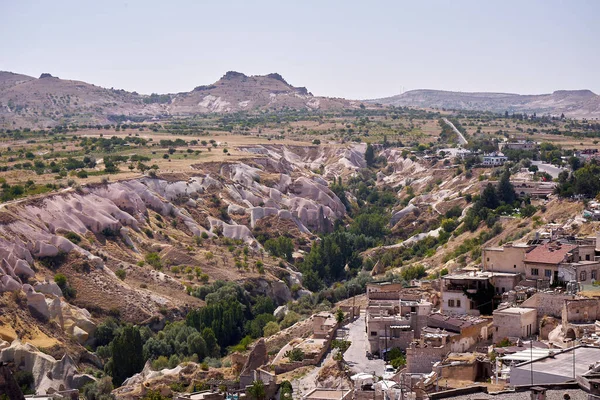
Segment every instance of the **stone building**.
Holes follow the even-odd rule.
[[[534,308],[511,307],[501,309],[493,311],[493,339],[495,344],[506,338],[527,338],[538,332],[537,316],[537,312]]]
[[[450,344],[447,341],[447,336],[439,334],[426,334],[422,336],[420,340],[412,342],[410,346],[406,350],[407,372],[411,374],[426,374],[431,372],[434,364],[442,360],[451,350]]]
[[[588,298],[580,298],[578,299],[572,299],[564,301],[561,315],[563,332],[566,339],[574,339],[582,337],[586,333],[594,333],[596,329],[595,323],[600,317],[600,300]]]
[[[432,307],[432,303],[422,300],[418,301],[412,300],[370,300],[366,310],[366,316],[367,334],[370,352],[382,354],[392,348],[397,347],[405,350],[413,340],[421,335],[422,328],[426,326],[427,320],[427,316],[431,313]]]

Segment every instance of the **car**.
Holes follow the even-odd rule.
[[[396,369],[391,365],[386,363],[383,375],[383,379],[385,380],[389,380],[390,379],[396,374]]]

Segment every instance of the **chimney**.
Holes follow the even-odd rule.
[[[546,388],[541,387],[537,386],[533,386],[535,387],[531,387],[531,400],[546,400]]]

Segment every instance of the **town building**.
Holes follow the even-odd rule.
[[[500,166],[504,164],[508,159],[503,153],[499,152],[492,152],[494,153],[484,154],[483,156],[482,165],[487,166]]]
[[[450,351],[462,353],[467,351],[477,345],[480,341],[489,339],[488,338],[492,322],[488,319],[467,315],[451,315],[440,313],[431,313],[427,319],[427,327],[422,329],[422,335],[431,334],[442,334],[446,336],[446,342],[450,344]]]
[[[554,284],[560,282],[581,281],[591,283],[592,279],[597,281],[600,268],[600,261],[596,256],[596,238],[584,238],[576,239],[566,239],[543,241],[532,241],[528,243],[507,243],[501,247],[492,247],[484,248],[482,252],[482,265],[484,271],[510,272],[522,274],[524,279],[536,281],[541,280],[545,281],[549,284]]]
[[[499,303],[499,299],[489,298],[481,298],[474,296],[479,292],[489,290],[493,290],[495,295],[498,296],[507,291],[511,290],[515,287],[522,281],[523,277],[521,273],[507,272],[477,271],[472,271],[468,272],[459,272],[442,277],[441,288],[441,310],[446,313],[475,315],[476,316],[481,314],[481,307],[486,303],[492,301]]]
[[[367,333],[369,345],[369,352],[382,354],[395,347],[406,349],[413,340],[420,337],[422,328],[426,326],[427,316],[432,312],[432,304],[426,301],[404,300],[370,300],[366,310],[366,317]]]
[[[534,308],[511,307],[500,309],[493,311],[493,338],[495,344],[506,338],[512,339],[515,338],[528,338],[537,333],[537,312]]]
[[[562,351],[557,350],[544,357],[523,362],[510,367],[510,382],[511,386],[524,385],[533,385],[559,383],[563,383],[567,381],[576,379],[596,368],[597,364],[600,359],[600,348],[587,346],[576,346]]]
[[[557,183],[552,181],[542,181],[516,180],[511,179],[510,181],[514,188],[516,194],[521,197],[528,196],[532,198],[545,198],[554,193]]]

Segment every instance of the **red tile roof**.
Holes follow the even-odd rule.
[[[551,242],[536,247],[525,255],[525,262],[532,263],[557,264],[562,263],[568,253],[577,247],[576,245],[568,244],[563,244],[556,242]]]

